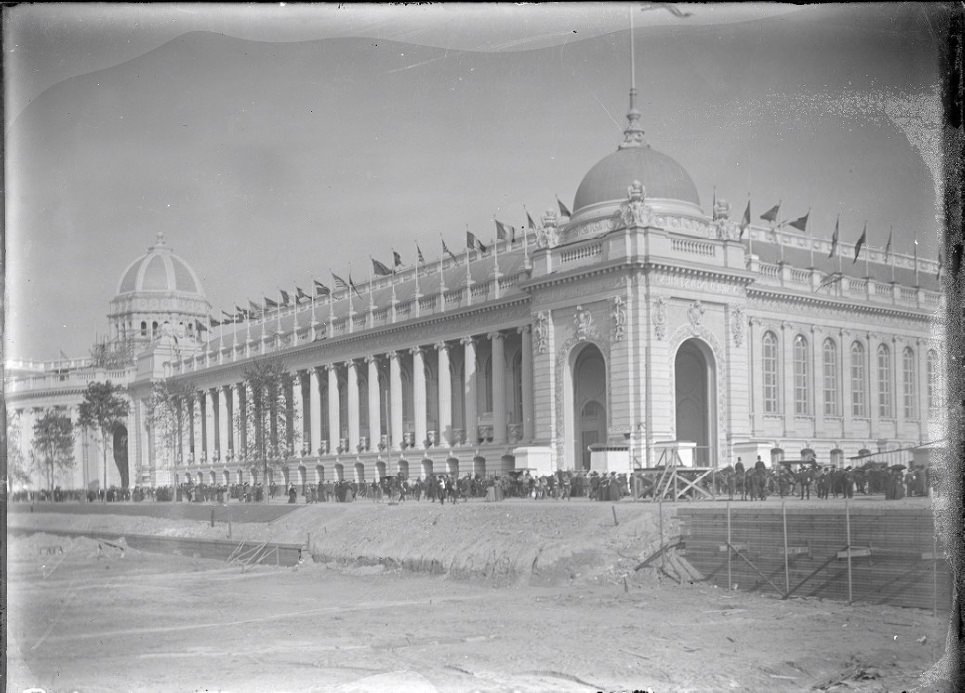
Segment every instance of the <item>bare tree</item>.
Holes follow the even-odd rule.
[[[293,441],[297,426],[291,420],[286,393],[291,385],[291,377],[282,361],[276,358],[267,358],[254,361],[244,372],[245,397],[247,416],[243,423],[249,440],[254,439],[253,451],[261,461],[264,498],[269,499],[267,484],[269,460],[278,461],[291,454],[293,449],[300,441]]]
[[[53,491],[57,472],[73,467],[75,460],[73,454],[74,443],[73,426],[69,417],[63,413],[49,408],[33,425],[32,455],[35,466],[45,479],[48,490]]]
[[[195,388],[191,382],[157,381],[153,385],[150,399],[148,403],[148,422],[156,446],[170,452],[170,460],[175,464],[182,464],[186,461],[179,459],[181,437],[189,421],[186,403],[188,398],[194,395]]]
[[[124,386],[114,385],[108,380],[106,383],[94,382],[89,383],[84,393],[84,400],[79,406],[78,427],[87,430],[95,431],[100,434],[103,459],[103,476],[102,487],[106,492],[107,466],[107,453],[108,441],[116,426],[128,415],[129,403],[117,395],[124,392]]]

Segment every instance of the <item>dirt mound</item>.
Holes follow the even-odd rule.
[[[547,503],[522,501],[496,504],[474,503],[441,506],[436,504],[362,504],[307,507],[269,524],[276,541],[304,540],[315,562],[409,570],[507,586],[523,580],[532,585],[590,581],[616,583],[652,579],[657,570],[634,571],[637,565],[660,547],[660,525],[657,507],[649,504]],[[671,537],[676,531],[668,509],[664,518],[664,537]]]

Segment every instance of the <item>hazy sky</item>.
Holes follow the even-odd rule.
[[[568,205],[585,171],[619,144],[626,108],[629,71],[628,5],[528,5],[418,6],[108,5],[21,5],[4,11],[8,273],[7,358],[55,358],[60,351],[85,356],[96,332],[106,333],[106,310],[123,270],[164,230],[170,245],[196,270],[216,313],[239,304],[351,269],[356,281],[367,277],[370,254],[388,263],[393,246],[410,261],[418,241],[427,255],[438,255],[440,233],[453,248],[461,245],[466,224],[483,239],[493,236],[492,215],[519,226],[526,207],[535,213],[552,206],[557,193]],[[780,199],[790,217],[812,209],[812,232],[827,237],[839,212],[844,239],[854,241],[866,219],[874,245],[883,245],[892,225],[898,250],[909,252],[915,235],[922,240],[922,256],[936,254],[935,149],[938,126],[936,24],[919,5],[874,6],[679,5],[693,16],[678,19],[665,10],[634,12],[642,122],[653,147],[675,158],[692,174],[707,212],[714,185],[738,216],[750,193],[756,216]]]

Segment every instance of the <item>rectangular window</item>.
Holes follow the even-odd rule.
[[[837,405],[838,401],[837,386],[838,377],[837,366],[837,356],[836,349],[833,342],[827,341],[824,346],[823,352],[824,396],[824,412],[825,416],[838,416],[838,409]]]
[[[855,343],[852,347],[851,352],[851,386],[852,416],[857,417],[865,417],[866,415],[864,351],[860,344]]]
[[[918,403],[917,390],[916,365],[914,352],[910,349],[905,349],[903,353],[903,383],[904,405],[904,416],[906,420],[918,420]]]
[[[883,346],[878,349],[878,399],[879,417],[884,418],[893,418],[891,378],[892,379],[891,371],[890,354],[887,348]]]
[[[808,348],[806,340],[799,335],[794,341],[793,353],[795,414],[799,416],[806,416],[810,414],[809,397]]]

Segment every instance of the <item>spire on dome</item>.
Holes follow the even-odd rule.
[[[637,90],[633,85],[630,90],[630,103],[627,115],[627,125],[624,131],[624,139],[618,148],[638,147],[644,145],[644,131],[639,122],[641,114],[636,105]]]

